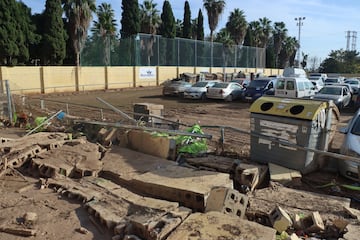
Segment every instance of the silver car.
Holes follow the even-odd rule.
[[[333,100],[333,101],[337,106],[340,110],[350,105],[352,98],[351,94],[347,87],[346,86],[336,85],[325,85],[316,95],[312,96],[313,99],[328,100]]]
[[[350,121],[347,127],[340,129],[340,132],[346,134],[342,145],[340,149],[340,153],[346,155],[356,157],[360,159],[360,108],[354,115]],[[354,180],[359,182],[359,170],[358,168],[360,164],[356,162],[347,160],[339,160],[338,167],[339,165],[339,170],[340,174],[346,177]]]
[[[184,98],[193,99],[198,99],[205,100],[206,98],[206,93],[208,88],[212,87],[215,83],[220,82],[222,82],[219,80],[211,80],[207,81],[200,81],[194,84],[189,88],[186,89],[184,93]]]
[[[191,87],[193,85],[189,82],[188,82],[180,80],[173,80],[165,84],[164,85],[162,91],[163,96],[178,96],[183,97],[184,92],[186,89]]]

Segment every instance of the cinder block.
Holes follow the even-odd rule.
[[[315,211],[317,212],[313,212],[308,216],[302,219],[302,223],[305,231],[309,233],[315,233],[324,230],[325,228],[323,221],[319,213],[319,212]]]
[[[248,198],[246,195],[242,194],[235,190],[229,188],[223,187],[214,187],[210,192],[209,196],[207,200],[206,208],[205,212],[216,211],[240,217],[240,218],[244,218],[247,205],[248,205]]]
[[[271,223],[273,227],[274,228],[280,233],[288,229],[293,224],[291,218],[287,212],[280,207],[278,206],[274,208],[269,215],[269,218]]]
[[[251,191],[253,191],[263,180],[267,172],[268,168],[266,165],[258,165],[241,163],[236,167],[235,172],[234,182],[235,182],[234,186],[238,191],[242,190],[240,186],[245,186]]]

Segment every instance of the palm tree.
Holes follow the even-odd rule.
[[[94,34],[98,35],[102,40],[105,47],[103,48],[104,50],[104,61],[103,61],[106,66],[110,65],[110,52],[111,38],[113,38],[116,34],[116,23],[114,11],[111,6],[111,5],[106,3],[102,3],[102,4],[98,6],[98,8],[96,12],[98,19],[98,21],[94,21],[94,25],[92,30]]]
[[[154,0],[145,0],[140,6],[140,18],[141,26],[140,28],[142,33],[146,33],[156,35],[159,27],[161,23],[161,19],[159,14],[159,10],[156,9],[157,5],[157,4],[152,1]]]
[[[151,34],[151,35],[148,39],[144,39],[141,43],[141,49],[145,49],[147,57],[147,65],[150,65],[151,59],[153,55],[153,45],[155,41],[155,37],[152,35],[156,35],[159,27],[161,23],[161,19],[159,13],[159,12],[156,8],[157,4],[152,1],[154,0],[145,0],[140,6],[140,32],[145,33]]]
[[[267,45],[270,37],[272,33],[272,29],[271,22],[268,18],[264,17],[265,18],[260,18],[259,21],[261,30],[260,39],[260,43],[259,47],[266,48]]]
[[[213,33],[216,28],[218,24],[219,18],[223,11],[225,7],[225,1],[223,0],[204,0],[204,6],[207,12],[208,18],[208,22],[210,30],[210,37],[212,43],[213,41]]]
[[[243,11],[237,8],[232,12],[231,11],[227,24],[226,22],[226,27],[232,37],[237,45],[241,45],[243,43],[246,33],[247,28],[247,24],[244,13]]]
[[[87,31],[90,25],[92,18],[92,12],[95,12],[96,10],[95,0],[62,0],[64,11],[67,18],[69,29],[69,34],[73,44],[74,49],[76,56],[76,66],[79,66],[80,62],[80,54],[84,46],[87,36]]]
[[[261,38],[262,30],[259,21],[253,21],[249,23],[249,28],[252,33],[253,43],[254,45],[251,47],[259,47],[261,42]]]
[[[296,50],[298,47],[298,43],[295,37],[286,37],[283,42],[282,49],[281,49],[279,57],[280,67],[283,68],[290,66],[293,66]]]
[[[274,41],[274,49],[276,66],[278,67],[278,60],[282,45],[283,40],[284,40],[287,35],[287,31],[288,31],[285,27],[285,23],[283,22],[275,22],[274,25],[273,35]]]
[[[223,49],[222,53],[225,66],[229,66],[229,64],[232,59],[232,57],[234,50],[233,46],[235,43],[232,37],[231,38],[231,33],[225,28],[224,28],[220,30],[218,34],[216,34],[215,41],[223,44]]]

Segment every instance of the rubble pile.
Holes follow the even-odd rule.
[[[137,130],[118,130],[114,128],[101,128],[97,133],[94,144],[84,137],[73,139],[71,134],[56,132],[41,132],[15,139],[2,139],[1,144],[0,175],[6,176],[8,169],[30,175],[34,178],[39,179],[38,190],[51,189],[66,200],[79,202],[87,210],[89,219],[102,231],[109,231],[113,239],[172,240],[193,238],[198,239],[314,239],[357,239],[350,236],[358,230],[360,215],[356,209],[350,208],[350,199],[318,194],[287,188],[283,184],[301,182],[301,174],[273,165],[261,165],[230,158],[206,154],[201,157],[187,158],[185,162],[177,162],[174,156],[176,149],[168,136],[150,135],[145,131]],[[30,212],[23,216],[27,224],[23,224],[23,228],[7,226],[1,226],[0,231],[12,234],[32,236],[36,234],[37,214]],[[76,233],[87,234],[87,228],[77,228]]]

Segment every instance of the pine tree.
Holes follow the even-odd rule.
[[[190,39],[192,34],[191,16],[191,13],[189,3],[188,1],[185,1],[184,10],[183,28],[183,32],[182,37]]]
[[[197,37],[197,40],[204,40],[204,32],[203,19],[203,15],[201,9],[199,9],[197,21],[197,35],[196,33]]]
[[[169,1],[165,0],[163,6],[161,17],[162,23],[160,27],[160,32],[163,37],[168,38],[175,38],[176,34],[176,24],[172,9],[171,5],[170,5]]]
[[[44,24],[43,49],[43,63],[47,65],[62,65],[64,59],[66,55],[66,46],[67,34],[64,28],[64,24],[62,18],[63,11],[61,4],[61,0],[47,0],[46,2],[44,14],[43,18],[44,20]]]
[[[122,0],[122,13],[121,26],[122,26],[121,30],[121,34],[122,38],[126,38],[132,35],[136,34],[140,32],[140,14],[138,2],[137,0]]]

